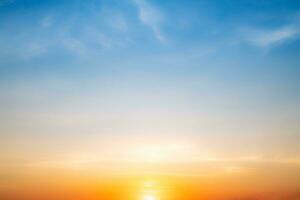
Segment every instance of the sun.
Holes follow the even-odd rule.
[[[157,199],[154,195],[150,194],[147,194],[143,196],[142,200],[157,200]]]

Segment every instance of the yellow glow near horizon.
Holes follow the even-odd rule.
[[[142,196],[141,200],[158,200],[158,192],[160,189],[154,182],[153,180],[148,180],[144,182],[143,181],[142,188],[143,188],[142,191]]]
[[[148,144],[138,145],[131,148],[129,155],[132,159],[142,162],[158,163],[163,162],[176,162],[187,159],[193,152],[192,144],[188,143],[174,143],[168,142],[170,143]]]
[[[148,181],[144,183],[144,185],[146,188],[150,188],[154,186],[154,183],[152,181]]]
[[[145,194],[142,199],[143,200],[157,200],[156,196],[155,196],[152,194]]]

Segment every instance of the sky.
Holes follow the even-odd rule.
[[[193,182],[190,185],[207,185],[224,192],[222,197],[211,196],[216,189],[207,189],[202,194],[204,200],[234,198],[259,200],[263,188],[267,191],[269,200],[277,200],[273,193],[278,190],[284,200],[296,200],[300,194],[300,69],[299,65],[300,47],[300,0],[243,0],[239,1],[221,0],[164,0],[0,0],[0,196],[11,197],[12,193],[26,195],[20,189],[25,185],[34,185],[42,181],[49,189],[52,178],[48,175],[69,177],[65,180],[84,180],[93,187],[99,183],[95,177],[112,176],[132,176],[131,180],[139,180],[143,177],[153,175],[166,184]],[[30,191],[27,200],[35,199]],[[167,183],[163,181],[165,176],[171,176]],[[145,200],[157,200],[148,196]]]

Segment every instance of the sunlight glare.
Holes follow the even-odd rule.
[[[157,199],[154,195],[148,194],[147,194],[143,196],[142,200],[157,200]]]

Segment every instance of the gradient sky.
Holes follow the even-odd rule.
[[[299,65],[300,47],[300,2],[296,0],[243,0],[239,1],[223,0],[184,1],[176,0],[13,0],[0,0],[0,187],[15,181],[25,169],[55,168],[64,169],[74,168],[87,169],[101,174],[105,172],[127,174],[145,172],[194,176],[233,173],[253,173],[254,181],[300,191],[300,69]],[[255,180],[270,169],[274,170],[269,179]]]

